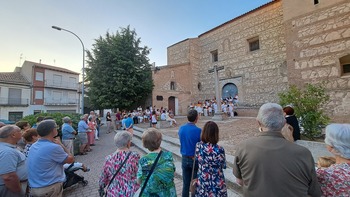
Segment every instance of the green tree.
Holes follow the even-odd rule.
[[[323,110],[323,106],[329,101],[329,96],[326,92],[324,86],[318,85],[307,84],[304,88],[299,88],[294,85],[291,86],[288,91],[279,94],[280,102],[281,106],[292,105],[295,111],[295,115],[301,119],[301,125],[304,129],[303,135],[310,139],[313,139],[321,135],[321,126],[325,125],[329,123],[329,117],[325,114]]]
[[[87,65],[86,72],[87,76],[86,78],[88,89],[87,96],[88,94],[91,106],[92,107],[100,109],[113,108],[129,109],[137,106],[143,104],[152,91],[153,87],[153,83],[151,69],[151,65],[148,57],[150,50],[147,46],[140,47],[141,40],[137,36],[135,30],[130,30],[129,26],[126,28],[122,28],[114,34],[107,32],[105,37],[100,36],[95,42],[91,51],[87,51]]]

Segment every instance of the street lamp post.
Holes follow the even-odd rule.
[[[82,94],[81,109],[81,113],[84,114],[84,88],[85,72],[85,48],[83,43],[81,39],[74,33],[66,29],[60,27],[54,26],[52,26],[52,28],[57,30],[62,31],[60,30],[68,32],[72,34],[80,40],[78,41],[80,41],[83,48],[83,60],[82,77]]]

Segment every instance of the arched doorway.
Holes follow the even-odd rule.
[[[171,109],[173,112],[175,116],[176,109],[175,108],[176,105],[175,104],[175,97],[174,96],[170,96],[168,99],[168,109]]]
[[[234,98],[238,93],[238,91],[237,86],[233,83],[228,83],[224,85],[222,89],[222,98],[224,99],[230,97]]]

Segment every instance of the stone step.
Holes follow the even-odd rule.
[[[167,151],[172,152],[176,168],[176,172],[175,173],[177,177],[182,179],[181,160],[180,148],[180,144],[179,139],[163,135],[163,140],[161,144],[161,148]],[[227,155],[226,156],[227,164],[227,168],[225,170],[224,168],[224,173],[229,196],[237,197],[241,196],[242,191],[240,186],[236,183],[236,180],[232,172],[232,168],[229,164],[229,159],[231,162],[231,166],[233,161],[233,156]],[[141,138],[143,131],[143,129],[138,127],[134,127],[134,134],[133,141],[134,145],[138,147],[138,148],[146,153],[150,152],[142,146],[142,142]]]

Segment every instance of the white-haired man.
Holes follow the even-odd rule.
[[[265,103],[260,109],[257,118],[260,134],[256,137],[254,137],[240,143],[237,147],[233,169],[233,173],[236,177],[238,182],[243,188],[243,196],[287,196],[291,197],[308,196],[321,196],[321,192],[319,184],[316,177],[314,161],[310,151],[304,147],[297,145],[286,140],[280,132],[285,124],[285,120],[281,106],[274,103]]]
[[[14,125],[8,125],[0,128],[0,196],[13,197],[20,197],[25,195],[27,184],[27,178],[26,159],[25,155],[16,149],[16,143],[22,138],[21,129]]]

